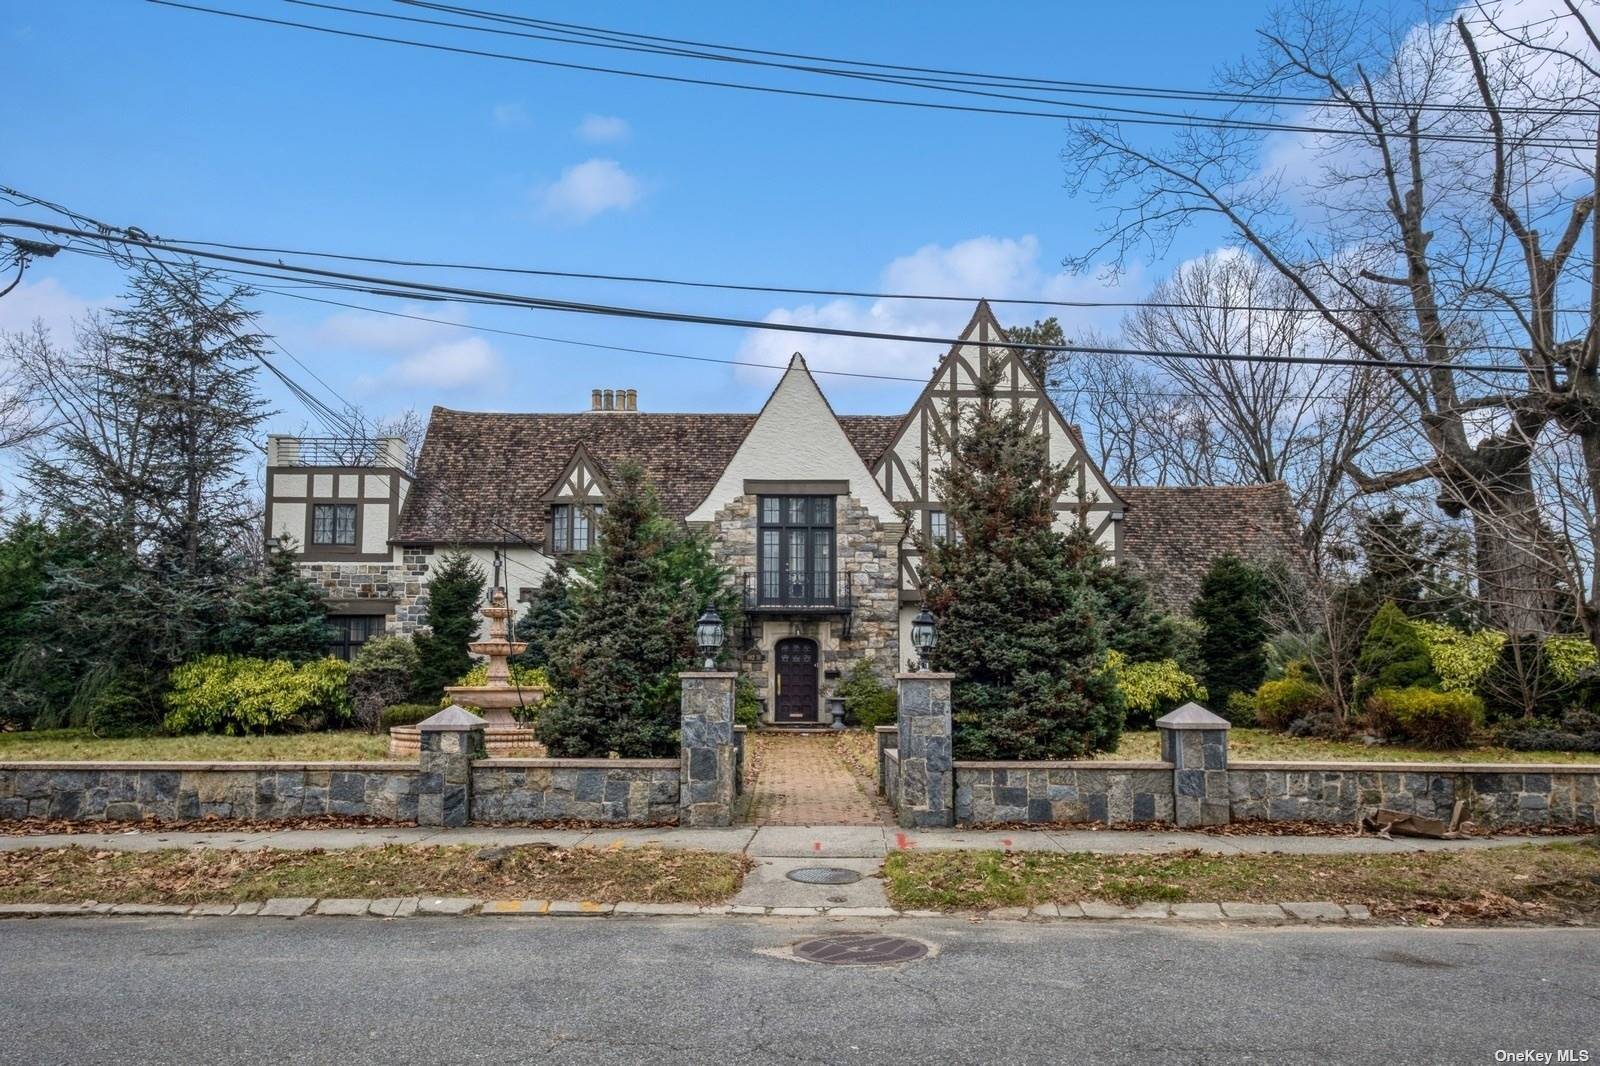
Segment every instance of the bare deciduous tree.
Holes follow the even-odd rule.
[[[1495,624],[1511,633],[1540,633],[1577,621],[1600,643],[1600,587],[1592,573],[1580,593],[1563,590],[1559,560],[1564,550],[1534,482],[1535,459],[1552,424],[1582,441],[1587,492],[1600,500],[1600,291],[1593,276],[1596,110],[1600,40],[1574,3],[1537,38],[1502,31],[1492,16],[1387,24],[1372,10],[1306,0],[1276,15],[1262,33],[1262,53],[1225,74],[1228,87],[1253,94],[1240,108],[1261,108],[1314,130],[1291,145],[1240,125],[1186,128],[1169,143],[1142,143],[1111,123],[1078,123],[1067,156],[1073,182],[1116,199],[1104,239],[1069,266],[1165,248],[1180,229],[1197,220],[1218,221],[1283,277],[1352,349],[1385,366],[1389,387],[1428,450],[1419,463],[1358,479],[1367,492],[1432,481],[1445,512],[1474,516],[1477,582]],[[1470,368],[1484,362],[1521,368],[1517,374],[1483,373]]]

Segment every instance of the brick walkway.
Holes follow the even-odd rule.
[[[853,772],[837,749],[835,738],[829,735],[786,735],[779,733],[752,733],[749,740],[762,746],[758,775],[741,803],[743,821],[750,824],[779,825],[881,825],[891,823],[890,810],[874,795],[872,783]]]

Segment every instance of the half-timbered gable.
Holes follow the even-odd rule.
[[[996,399],[1004,410],[1022,409],[1027,427],[1044,435],[1050,461],[1067,467],[1073,481],[1055,504],[1060,526],[1083,525],[1115,556],[1121,548],[1118,532],[1124,503],[1083,447],[1081,439],[1060,413],[1017,350],[994,345],[1009,340],[986,302],[980,302],[971,321],[934,371],[931,380],[901,422],[892,442],[874,466],[874,478],[896,507],[910,516],[912,528],[928,538],[944,535],[944,507],[938,491],[939,478],[949,462],[956,434],[978,401],[980,381],[993,381]],[[900,581],[903,599],[910,603],[921,598],[918,553],[908,544],[900,554]]]

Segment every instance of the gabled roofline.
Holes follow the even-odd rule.
[[[874,460],[874,470],[894,448],[918,411],[933,390],[942,370],[957,356],[961,348],[971,345],[986,346],[989,342],[982,338],[980,326],[987,325],[998,340],[1009,343],[1011,339],[996,317],[987,299],[980,299],[969,322],[935,367],[927,382],[901,420],[883,453]],[[1077,447],[1082,461],[1096,476],[1111,494],[1112,499],[1102,502],[1121,506],[1125,502],[1088,451],[1078,429],[1063,415],[1046,389],[1023,360],[1017,358],[1016,363],[1019,372],[1038,392],[1049,412],[1057,418]]]
[[[608,492],[610,488],[607,470],[580,440],[575,446],[567,462],[546,487],[540,498],[547,502],[555,499],[560,495],[559,490],[573,470],[580,462],[585,463],[595,472],[597,480]]]

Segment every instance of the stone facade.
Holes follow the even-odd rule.
[[[472,772],[471,819],[476,823],[578,820],[600,822],[663,824],[678,821],[679,785],[679,761],[672,759],[538,759],[532,760],[498,759],[475,763]]]
[[[955,767],[955,807],[959,824],[1052,823],[1094,822],[1107,824],[1173,821],[1175,809],[1172,765],[1162,762],[1124,763],[1021,761],[1013,762],[956,762]]]
[[[1595,826],[1600,805],[1600,766],[1493,764],[1489,765],[1329,763],[1318,764],[1234,763],[1228,774],[1232,815],[1235,820],[1303,821],[1349,823],[1382,807],[1448,821],[1457,800],[1467,801],[1466,817],[1481,826],[1550,825]]]
[[[726,826],[731,824],[738,777],[738,753],[736,749],[733,722],[736,674],[723,672],[686,672],[681,675],[680,776],[679,821],[686,826]]]
[[[418,769],[414,763],[106,763],[14,763],[0,767],[0,819],[43,817],[73,820],[197,819],[206,817],[272,820],[323,815],[352,815],[411,821],[417,817]]]
[[[832,695],[838,679],[857,659],[868,658],[882,683],[892,684],[899,653],[899,592],[897,584],[902,529],[898,523],[881,523],[857,497],[835,496],[835,545],[837,573],[850,578],[853,601],[850,638],[845,640],[840,617],[797,614],[790,616],[765,615],[753,621],[753,639],[749,647],[737,648],[740,672],[752,682],[759,697],[771,704],[773,646],[777,640],[794,634],[818,641],[820,671],[818,721],[825,720],[823,700]],[[710,530],[714,557],[739,580],[757,574],[757,495],[741,495],[717,511]]]
[[[898,674],[898,700],[897,785],[893,801],[902,826],[912,828],[951,826],[956,818],[951,696],[954,674],[920,672]]]
[[[390,614],[386,629],[390,634],[411,634],[425,622],[429,597],[427,580],[431,559],[431,549],[407,546],[399,550],[402,562],[299,562],[299,571],[319,587],[327,599],[351,610],[363,600],[374,601],[372,613]]]

